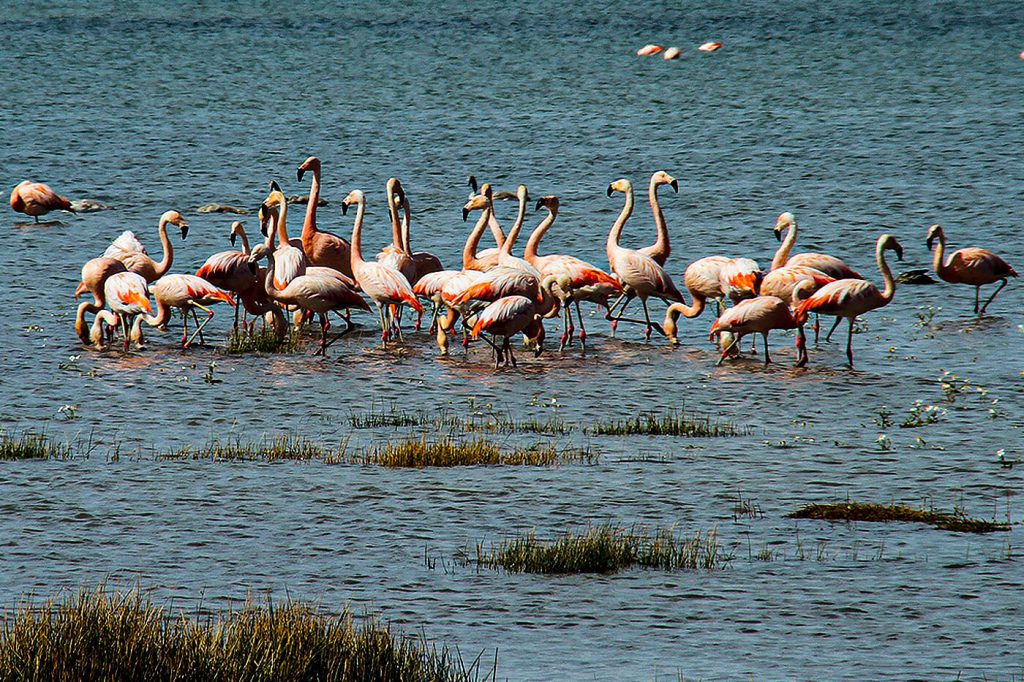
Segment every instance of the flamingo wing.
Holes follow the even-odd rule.
[[[148,255],[147,251],[135,234],[131,230],[126,230],[113,241],[104,252],[103,257],[109,257],[116,258],[128,253],[139,253]]]
[[[307,265],[306,259],[301,249],[289,245],[278,248],[274,255],[275,266],[274,271],[274,287],[279,290],[284,290],[292,279],[305,273]]]
[[[515,328],[517,322],[523,322],[523,327],[528,323],[534,312],[534,306],[531,300],[522,296],[514,295],[501,298],[491,303],[480,312],[472,331],[473,338],[477,338],[481,332],[490,331],[508,336],[520,330]]]

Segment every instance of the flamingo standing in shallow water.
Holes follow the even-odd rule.
[[[251,264],[249,259],[250,249],[248,239],[242,223],[236,220],[231,226],[230,239],[233,246],[239,237],[242,242],[242,251],[228,250],[211,255],[201,267],[196,271],[195,275],[207,281],[215,287],[226,290],[240,296],[252,290],[257,284],[256,268]],[[234,329],[238,328],[239,309],[245,306],[235,306]]]
[[[141,275],[133,272],[121,272],[114,274],[107,278],[104,286],[105,298],[111,309],[120,319],[124,336],[124,350],[128,352],[130,342],[139,338],[137,334],[133,336],[134,322],[136,317],[144,312],[152,315],[153,309],[148,297],[147,282]]]
[[[739,335],[723,348],[716,365],[720,365],[728,355],[733,346],[737,345],[743,334],[754,333],[761,333],[764,341],[765,367],[771,362],[768,344],[768,334],[773,329],[798,329],[797,347],[798,351],[797,367],[804,366],[808,360],[803,328],[806,317],[795,313],[787,302],[780,297],[763,295],[741,301],[723,313],[713,324],[709,334],[709,339],[728,332]],[[795,288],[792,295],[792,302],[795,307],[808,294],[813,283],[802,281]]]
[[[929,230],[926,244],[929,249],[933,249],[933,243],[937,242],[934,252],[933,265],[936,274],[945,282],[968,284],[976,288],[974,312],[984,314],[988,306],[1000,291],[1007,285],[1009,277],[1018,277],[1018,273],[1003,259],[990,251],[974,247],[964,248],[953,252],[948,259],[943,259],[946,240],[943,229],[938,225],[932,225]],[[997,282],[1002,283],[979,310],[980,286]]]
[[[270,212],[271,225],[268,229],[268,235],[272,235],[276,230],[278,243],[275,253],[274,286],[279,290],[283,290],[292,279],[305,273],[309,263],[301,247],[301,239],[289,239],[286,223],[288,207],[288,202],[277,182],[272,182],[270,194],[262,205]]]
[[[853,367],[852,341],[854,320],[858,315],[888,305],[894,297],[896,286],[893,276],[884,258],[884,251],[888,249],[895,252],[898,260],[902,260],[903,250],[896,238],[889,234],[883,234],[878,238],[876,246],[876,261],[884,281],[884,290],[880,291],[874,284],[861,279],[840,279],[826,285],[812,295],[799,306],[797,314],[805,319],[809,312],[834,315],[841,319],[846,317],[849,325],[847,347],[847,356],[851,367]]]
[[[166,329],[166,325],[171,316],[171,309],[176,307],[180,310],[183,322],[182,347],[189,348],[197,335],[200,339],[200,343],[205,344],[202,331],[215,314],[209,306],[219,302],[225,302],[234,307],[236,303],[231,294],[219,289],[205,279],[194,275],[180,274],[167,274],[149,287],[157,305],[156,316],[146,316],[142,318],[150,326]],[[190,338],[188,330],[188,316],[191,312],[196,322],[196,328]],[[195,316],[195,307],[207,312],[207,318],[201,324]]]
[[[60,195],[47,185],[43,183],[36,183],[26,180],[18,184],[12,191],[10,198],[11,208],[15,211],[33,217],[35,223],[39,224],[39,216],[44,215],[54,210],[62,210],[74,213],[71,203],[67,198]]]
[[[87,312],[98,314],[106,306],[105,282],[112,274],[128,271],[122,262],[112,258],[100,257],[89,260],[83,267],[81,275],[82,279],[74,294],[76,299],[85,292],[92,293],[94,301],[84,301],[77,307],[75,327],[76,333],[83,343],[90,343],[90,333],[85,318]]]
[[[649,339],[652,329],[663,331],[661,327],[651,322],[647,305],[647,299],[652,296],[669,301],[683,302],[682,296],[673,283],[671,278],[653,258],[637,250],[620,247],[619,242],[623,228],[633,211],[635,199],[631,182],[626,179],[619,179],[609,185],[607,192],[609,198],[615,190],[625,195],[625,204],[610,232],[606,244],[606,252],[612,269],[624,285],[632,289],[617,316],[612,317],[609,309],[614,331],[616,323],[621,320],[626,305],[632,297],[639,297],[643,307],[646,327],[645,338]]]
[[[333,268],[351,277],[350,243],[341,237],[318,229],[316,213],[320,195],[321,162],[317,157],[311,156],[302,163],[297,170],[297,180],[301,182],[306,171],[312,172],[312,179],[306,213],[301,236],[302,249],[309,263],[314,266],[328,267]]]
[[[170,210],[161,215],[158,231],[164,254],[161,261],[157,262],[151,258],[133,232],[124,231],[105,251],[104,256],[121,261],[129,271],[140,275],[148,282],[154,282],[168,272],[173,263],[174,251],[167,233],[167,225],[172,224],[179,227],[182,240],[186,239],[189,229],[189,225],[178,211]]]

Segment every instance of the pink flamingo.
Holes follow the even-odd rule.
[[[133,339],[132,329],[136,317],[143,313],[153,314],[152,306],[148,298],[147,281],[140,275],[131,271],[112,274],[106,280],[104,286],[105,298],[111,309],[120,319],[124,336],[124,350],[128,352],[130,343]]]
[[[854,320],[859,315],[884,306],[891,302],[895,294],[896,284],[891,272],[884,258],[884,251],[888,249],[895,251],[898,260],[902,260],[903,250],[896,238],[889,234],[883,234],[878,238],[876,246],[876,261],[884,281],[884,290],[880,291],[874,284],[861,279],[840,279],[826,285],[813,294],[798,307],[797,314],[804,320],[809,312],[833,315],[847,319],[849,326],[847,346],[847,356],[851,367],[853,367],[852,341]]]
[[[85,318],[86,313],[98,314],[106,305],[105,282],[112,274],[128,271],[122,262],[112,258],[100,257],[89,260],[82,268],[82,278],[73,295],[76,299],[85,292],[90,292],[94,298],[94,302],[84,301],[77,307],[75,327],[76,333],[83,343],[90,343],[90,333]]]
[[[937,240],[934,252],[934,269],[937,275],[946,282],[967,284],[975,287],[976,292],[974,312],[979,314],[980,286],[1002,281],[1000,285],[980,309],[980,313],[984,314],[988,306],[1000,291],[1007,285],[1009,277],[1018,277],[1018,273],[1003,259],[990,251],[974,247],[964,248],[953,252],[948,259],[943,259],[946,239],[943,229],[938,225],[933,225],[929,228],[927,245],[930,251],[933,247],[933,243]]]
[[[26,180],[18,184],[12,191],[10,198],[10,205],[14,211],[33,217],[35,223],[39,224],[39,216],[44,215],[54,210],[62,210],[75,213],[70,201],[65,197],[59,195],[50,187],[43,183],[36,183]]]
[[[798,329],[798,336],[796,346],[798,350],[798,359],[796,366],[804,366],[808,360],[803,329],[806,317],[795,313],[787,302],[779,297],[763,295],[743,300],[724,312],[713,324],[710,331],[709,338],[726,333],[737,334],[735,338],[723,348],[716,366],[721,364],[742,336],[749,333],[761,333],[764,341],[765,359],[765,367],[771,362],[768,344],[768,335],[772,329]],[[792,300],[794,307],[809,293],[806,287],[814,285],[806,281],[801,281],[793,291]]]
[[[492,186],[488,183],[484,183],[480,188],[480,192],[469,199],[462,209],[463,221],[467,220],[470,213],[475,210],[481,211],[480,217],[468,237],[463,250],[463,270],[472,270],[485,271],[497,266],[499,249],[489,250],[489,253],[477,252],[478,245],[485,229],[487,229],[494,212]],[[505,238],[503,234],[501,245],[504,245]]]
[[[387,199],[392,228],[392,242],[384,247],[376,256],[377,261],[401,272],[411,284],[415,278],[417,268],[410,255],[405,248],[398,213],[398,204],[405,191],[397,178],[392,177],[386,182]]]
[[[297,169],[297,180],[301,182],[305,172],[309,171],[313,174],[301,239],[302,249],[310,265],[333,268],[351,277],[350,243],[342,237],[318,229],[316,212],[320,196],[321,162],[316,156],[310,156]]]
[[[707,300],[715,300],[719,316],[724,308],[724,294],[721,287],[719,276],[720,270],[730,259],[723,256],[707,256],[691,263],[684,272],[684,283],[693,300],[692,304],[688,305],[683,302],[669,304],[663,325],[665,334],[672,346],[679,343],[677,336],[677,321],[680,315],[690,319],[700,316],[705,309]]]
[[[230,239],[233,246],[238,238],[242,240],[242,251],[228,250],[211,255],[196,272],[196,276],[205,280],[215,287],[232,292],[240,297],[257,286],[256,268],[249,258],[250,250],[248,239],[242,223],[237,220],[231,224]],[[245,306],[235,306],[234,329],[238,328],[239,308]]]
[[[173,263],[174,251],[167,233],[167,225],[172,224],[179,227],[182,240],[186,239],[189,229],[189,225],[177,210],[169,210],[162,214],[159,223],[158,231],[163,250],[163,256],[160,262],[153,261],[132,231],[125,231],[104,251],[104,257],[114,258],[122,262],[129,271],[140,275],[148,282],[154,282],[168,272]]]
[[[436,255],[425,251],[417,252],[412,251],[410,236],[411,210],[408,195],[404,191],[396,199],[396,207],[402,209],[403,215],[401,230],[404,250],[412,260],[415,266],[415,272],[414,279],[409,282],[414,285],[423,277],[429,274],[440,272],[444,270],[443,264]]]
[[[182,347],[189,348],[197,335],[200,339],[200,343],[205,343],[202,332],[214,315],[214,311],[208,306],[224,301],[235,308],[236,304],[231,294],[219,289],[206,280],[198,276],[185,274],[169,274],[160,278],[150,289],[157,304],[157,312],[154,317],[146,316],[141,319],[151,326],[165,329],[171,315],[171,309],[176,308],[180,310],[183,322]],[[188,316],[190,312],[196,321],[196,328],[190,338],[188,330]],[[206,319],[200,324],[196,317],[195,307],[207,313]]]
[[[271,191],[263,204],[270,213],[272,225],[269,229],[269,234],[277,233],[278,244],[275,253],[274,286],[279,290],[283,290],[292,279],[305,273],[309,263],[301,247],[301,240],[293,240],[289,238],[286,225],[288,202],[280,187],[276,182],[271,182]]]
[[[540,315],[537,314],[532,300],[523,296],[514,295],[501,298],[491,303],[478,315],[472,331],[472,337],[477,340],[484,331],[496,337],[504,337],[500,347],[497,342],[490,342],[495,354],[495,370],[503,363],[517,366],[510,340],[512,336],[522,332],[530,336],[536,335],[537,331],[530,328],[539,325]],[[535,354],[540,353],[539,346]]]
[[[625,194],[625,204],[608,237],[606,245],[606,251],[612,269],[622,283],[632,289],[617,316],[611,318],[613,322],[613,331],[617,322],[621,320],[625,307],[633,296],[640,298],[644,311],[646,328],[645,337],[649,340],[652,328],[662,332],[661,327],[651,322],[647,305],[647,299],[652,296],[668,301],[682,302],[682,296],[673,283],[671,278],[653,258],[636,250],[620,247],[619,242],[624,225],[633,211],[635,199],[632,185],[629,180],[619,179],[609,185],[607,192],[609,198],[614,190]]]
[[[354,222],[351,243],[352,270],[362,290],[373,300],[377,307],[382,331],[382,343],[385,347],[390,334],[390,325],[384,311],[385,306],[406,304],[422,314],[422,306],[417,299],[408,281],[401,272],[382,263],[365,261],[362,256],[361,241],[362,225],[365,213],[365,196],[361,190],[353,190],[342,203],[342,213],[347,213],[348,207],[355,204],[357,211]]]
[[[758,295],[763,277],[763,272],[758,264],[753,259],[745,258],[733,258],[726,261],[719,270],[719,285],[723,294],[735,303],[745,299],[754,297]]]

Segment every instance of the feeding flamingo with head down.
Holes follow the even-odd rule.
[[[205,343],[202,331],[213,317],[215,312],[208,306],[224,301],[233,307],[237,305],[231,294],[219,289],[205,279],[194,275],[182,274],[169,274],[162,277],[149,287],[157,305],[156,316],[145,316],[141,319],[151,326],[165,329],[171,315],[171,308],[177,308],[181,313],[183,322],[182,347],[189,348],[197,335],[200,339],[200,343]],[[196,330],[189,337],[188,324],[188,316],[191,312],[196,322]],[[207,313],[206,318],[201,324],[195,316],[195,307]]]
[[[92,293],[94,301],[84,301],[77,307],[75,327],[76,333],[83,343],[90,343],[90,333],[85,317],[86,313],[98,314],[106,306],[105,282],[112,274],[128,271],[122,262],[112,258],[100,257],[89,260],[82,268],[81,281],[73,294],[76,299],[85,292]]]
[[[720,365],[744,334],[759,333],[763,335],[766,367],[771,361],[768,344],[769,332],[776,329],[798,329],[798,336],[796,344],[798,351],[797,366],[803,366],[808,362],[803,326],[807,316],[795,313],[790,303],[780,297],[763,295],[741,301],[723,313],[713,324],[709,334],[709,338],[728,333],[738,335],[723,348],[716,365]],[[809,294],[813,283],[802,281],[797,285],[792,293],[791,303],[794,308]]]
[[[976,293],[974,307],[974,312],[984,314],[988,306],[1002,289],[1007,285],[1009,277],[1018,277],[1018,274],[1010,264],[1002,258],[988,250],[975,247],[964,248],[953,252],[947,259],[943,259],[946,240],[943,229],[938,225],[932,225],[929,229],[926,245],[929,249],[933,249],[933,243],[937,242],[934,249],[933,266],[937,275],[946,282],[967,284],[975,287]],[[1002,283],[979,309],[980,287],[997,281]]]
[[[121,323],[124,336],[124,350],[128,352],[131,341],[136,340],[141,340],[137,333],[133,336],[132,330],[136,328],[135,321],[138,315],[145,313],[153,314],[153,309],[148,297],[147,282],[141,275],[133,272],[122,272],[113,274],[107,278],[104,287],[106,301],[112,310],[118,317]]]
[[[67,198],[58,194],[50,187],[43,183],[37,183],[26,180],[18,184],[12,191],[10,198],[10,206],[15,211],[33,217],[35,223],[39,224],[39,217],[55,210],[62,210],[74,213],[71,203]]]

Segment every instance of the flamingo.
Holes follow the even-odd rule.
[[[397,209],[398,205],[398,197],[404,196],[404,191],[399,180],[393,177],[386,182],[387,199],[392,227],[392,243],[384,247],[376,256],[377,262],[382,263],[402,273],[411,284],[415,278],[416,267],[410,255],[404,247],[403,237]]]
[[[619,241],[624,225],[632,213],[635,200],[632,184],[628,179],[619,179],[609,185],[607,192],[609,198],[614,190],[625,194],[625,204],[607,239],[606,250],[611,267],[622,283],[632,289],[617,316],[612,318],[614,332],[615,324],[621,319],[625,306],[633,296],[640,298],[644,311],[646,328],[645,337],[649,340],[652,328],[662,331],[660,326],[653,324],[650,320],[647,304],[647,299],[652,296],[669,301],[683,302],[682,296],[673,283],[671,278],[653,258],[639,251],[621,247]]]
[[[713,323],[709,335],[710,339],[728,332],[739,335],[723,348],[716,366],[721,364],[727,356],[732,347],[736,345],[743,334],[752,333],[761,333],[764,341],[765,357],[765,367],[771,362],[768,344],[768,333],[774,329],[798,329],[797,347],[798,351],[798,359],[796,366],[803,367],[808,361],[803,328],[807,315],[796,314],[785,300],[776,296],[762,295],[741,301],[726,311]],[[792,293],[792,301],[794,308],[810,293],[808,288],[813,287],[813,282],[800,281]]]
[[[108,277],[104,285],[105,298],[111,309],[118,317],[121,323],[124,336],[124,349],[127,353],[131,341],[137,339],[137,335],[133,339],[132,328],[136,317],[144,312],[152,315],[153,309],[148,297],[147,282],[144,277],[134,272],[127,271],[113,274]]]
[[[397,270],[379,262],[368,262],[363,259],[361,245],[361,233],[365,210],[365,196],[361,190],[353,190],[342,203],[342,212],[346,214],[349,206],[356,204],[357,211],[353,225],[351,244],[352,271],[362,290],[373,300],[377,307],[382,331],[382,345],[386,346],[390,330],[390,326],[384,312],[384,306],[406,304],[422,314],[422,306],[417,299],[407,279]]]
[[[408,256],[412,259],[415,266],[415,272],[414,279],[409,282],[414,285],[423,276],[445,270],[442,263],[436,255],[425,251],[417,252],[412,251],[410,236],[411,210],[408,195],[403,191],[396,199],[396,207],[402,209],[403,213],[401,228],[403,247]]]
[[[493,189],[489,183],[484,183],[480,188],[479,193],[471,197],[463,207],[462,212],[464,223],[468,218],[469,214],[475,210],[480,210],[481,214],[465,243],[463,251],[463,270],[472,270],[485,271],[497,266],[499,249],[489,250],[485,252],[477,252],[478,245],[484,231],[488,226],[494,212],[493,199]],[[503,234],[500,245],[504,244],[505,238]]]
[[[539,244],[557,217],[560,203],[556,196],[544,196],[537,200],[536,211],[543,207],[548,210],[548,214],[534,230],[526,244],[523,257],[539,271],[542,277],[550,275],[566,275],[569,279],[569,285],[561,304],[564,308],[563,332],[560,343],[560,350],[571,340],[574,329],[569,304],[574,302],[580,325],[580,340],[585,348],[586,332],[580,308],[580,301],[591,301],[607,307],[609,296],[622,293],[622,286],[614,277],[587,262],[571,256],[554,254],[543,256],[538,255]]]
[[[763,277],[763,272],[755,260],[747,258],[733,258],[727,260],[718,271],[719,284],[723,294],[735,303],[758,295]]]
[[[241,251],[227,250],[211,255],[194,275],[205,280],[215,287],[232,292],[240,297],[257,286],[256,269],[249,259],[250,247],[242,222],[234,221],[231,226],[230,239],[233,246],[237,238],[241,237],[242,245]],[[235,306],[234,329],[238,329],[238,320],[239,306]]]
[[[933,247],[933,243],[938,240],[934,250],[933,266],[937,275],[946,282],[967,284],[975,287],[976,291],[974,313],[984,314],[988,306],[1000,291],[1007,285],[1009,277],[1018,277],[1018,273],[1003,259],[990,251],[974,247],[964,248],[953,252],[948,259],[942,259],[947,241],[943,229],[937,224],[929,227],[927,246],[930,251]],[[979,310],[980,287],[998,281],[1002,283]]]
[[[491,303],[479,313],[472,330],[472,337],[477,340],[484,331],[496,337],[504,337],[500,347],[495,341],[491,343],[495,353],[495,370],[501,365],[502,361],[515,367],[517,364],[510,341],[511,337],[521,332],[531,336],[536,335],[538,331],[530,329],[540,326],[540,316],[536,311],[534,302],[527,297],[516,295],[501,298]],[[539,345],[534,354],[539,355],[541,351]]]
[[[847,319],[849,326],[847,346],[847,355],[851,368],[853,367],[852,338],[853,334],[853,322],[858,315],[888,305],[894,297],[896,286],[893,276],[884,258],[884,251],[888,249],[895,251],[898,260],[902,260],[903,250],[896,238],[889,234],[883,234],[878,238],[876,246],[876,261],[884,281],[884,290],[880,291],[874,284],[861,279],[839,279],[824,286],[800,304],[796,313],[805,320],[809,312],[828,314]]]
[[[14,211],[33,217],[35,223],[39,224],[39,216],[44,215],[54,210],[62,210],[75,213],[70,201],[65,197],[58,194],[50,187],[43,183],[37,183],[26,180],[19,183],[12,191],[10,198],[10,205]]]
[[[271,182],[271,191],[263,205],[267,210],[271,210],[270,217],[273,224],[269,229],[269,234],[277,233],[278,245],[275,253],[274,286],[279,290],[283,290],[292,279],[305,273],[309,263],[301,247],[301,240],[293,240],[289,238],[286,225],[288,202],[280,187],[276,182]]]
[[[694,301],[689,306],[683,302],[669,304],[667,309],[663,326],[670,345],[675,345],[679,343],[677,336],[677,321],[680,315],[690,319],[700,316],[706,307],[707,300],[716,300],[719,316],[724,308],[724,294],[720,285],[719,274],[720,270],[730,259],[723,256],[710,256],[696,260],[688,266],[684,273],[684,283]]]
[[[491,211],[487,221],[487,226],[495,240],[496,247],[482,250],[477,253],[477,257],[485,262],[496,263],[498,251],[505,241],[505,233],[497,219],[492,202]],[[470,204],[479,194],[483,194],[483,186],[478,187],[475,175],[469,175],[468,180],[471,191],[467,199]],[[515,195],[505,191],[495,191],[493,189],[492,200],[516,199]],[[484,184],[491,187],[488,183]]]
[[[350,245],[348,241],[336,235],[318,229],[316,213],[320,195],[321,161],[316,157],[311,155],[297,168],[297,180],[301,182],[305,172],[309,171],[313,174],[301,239],[302,248],[310,265],[333,268],[351,277]]]
[[[209,306],[219,302],[225,302],[236,308],[236,302],[230,293],[221,290],[201,277],[187,274],[167,274],[149,287],[157,305],[157,312],[155,316],[143,316],[144,321],[151,326],[166,329],[166,325],[171,316],[171,308],[179,308],[183,322],[182,347],[188,348],[198,335],[201,343],[205,343],[202,334],[204,328],[214,316],[214,312]],[[188,331],[188,314],[195,316],[195,307],[207,312],[207,318],[200,324],[196,318],[196,329],[189,338]]]
[[[169,210],[162,214],[159,223],[158,231],[163,250],[163,256],[160,262],[153,261],[132,231],[124,231],[107,249],[103,255],[121,261],[129,271],[140,275],[148,282],[154,282],[168,272],[173,262],[174,251],[167,233],[167,225],[172,224],[179,227],[182,240],[186,239],[189,229],[189,225],[177,210]]]
[[[104,309],[97,312],[87,340],[82,339],[86,343],[90,343],[98,349],[102,348],[107,340],[112,338],[114,329],[119,323],[119,318],[116,314],[109,310]]]
[[[126,272],[127,270],[122,262],[112,258],[100,257],[89,260],[82,268],[82,278],[73,295],[76,299],[87,291],[93,295],[94,301],[84,301],[77,307],[75,327],[76,333],[83,343],[90,343],[90,334],[85,319],[86,313],[98,314],[106,305],[105,285],[106,281],[110,276],[119,272]]]

